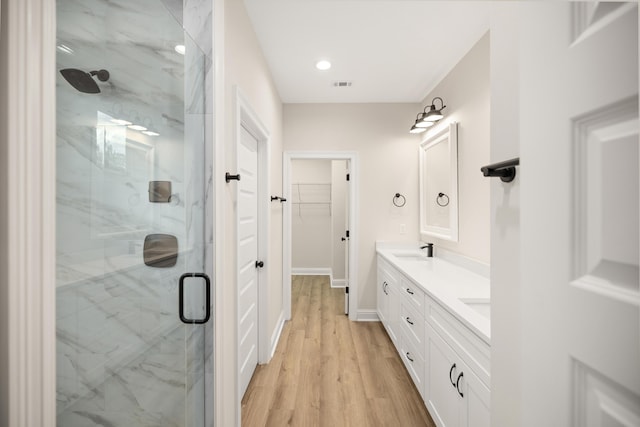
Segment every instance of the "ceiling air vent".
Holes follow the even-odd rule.
[[[335,87],[348,87],[352,86],[352,82],[348,81],[337,81],[333,83],[334,88]]]

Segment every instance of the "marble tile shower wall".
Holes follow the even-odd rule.
[[[94,0],[58,0],[58,39],[74,48],[74,55],[59,54],[59,68],[108,69],[112,79],[101,86],[101,95],[79,94],[58,75],[57,184],[57,285],[58,424],[62,426],[213,425],[213,413],[204,410],[204,384],[213,385],[213,344],[212,321],[205,328],[180,324],[177,313],[177,285],[180,274],[191,271],[212,271],[213,217],[204,210],[213,196],[212,135],[213,112],[212,37],[212,0],[146,0],[142,2]],[[107,164],[104,153],[98,150],[100,137],[98,111],[115,118],[127,113],[146,118],[162,136],[152,139],[127,131],[127,157],[124,169],[117,161]],[[177,236],[181,250],[175,267],[159,269],[143,265],[141,252],[144,235],[161,232]],[[175,197],[170,204],[150,204],[147,199],[148,180],[171,180]],[[182,59],[160,49],[156,39],[170,40],[184,40],[188,51]],[[149,29],[160,29],[163,34],[147,41]]]

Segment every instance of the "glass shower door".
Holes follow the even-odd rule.
[[[183,30],[173,11],[161,0],[58,0],[57,77],[57,424],[61,426],[205,426],[205,368],[210,358],[205,343],[211,291],[205,272],[205,131],[204,82],[205,56]]]

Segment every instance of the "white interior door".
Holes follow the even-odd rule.
[[[240,383],[240,396],[244,395],[258,362],[258,269],[260,265],[258,258],[258,159],[257,155],[258,143],[255,137],[243,127],[238,148],[238,162],[240,178],[238,182],[238,269],[237,273],[238,283],[238,338],[239,342],[238,356]]]
[[[345,237],[346,237],[345,244],[345,314],[349,315],[349,286],[350,282],[349,277],[350,261],[349,257],[350,253],[350,232],[349,228],[350,220],[350,208],[349,210],[351,193],[350,168],[350,162],[346,160],[346,179],[347,181],[345,189],[345,224],[347,229]]]
[[[638,4],[584,2],[523,2],[520,74],[522,212],[523,402],[523,426],[640,426],[640,291],[638,277],[639,238],[638,109]]]

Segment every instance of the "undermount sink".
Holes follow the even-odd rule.
[[[415,252],[396,252],[398,253],[393,253],[394,256],[404,261],[425,261],[429,259],[425,256]]]
[[[460,301],[484,317],[490,320],[490,316],[491,306],[490,299],[476,298],[478,299],[469,298],[471,299],[465,299],[461,298]]]

